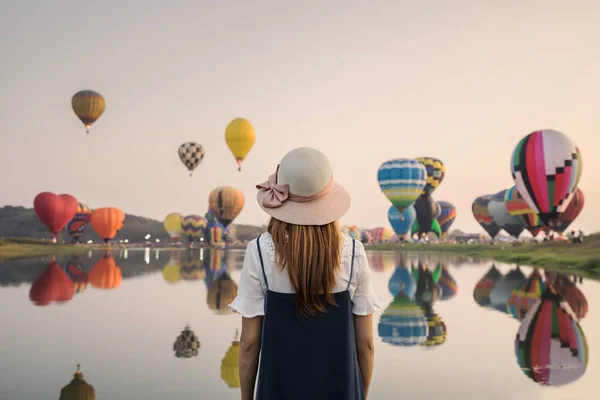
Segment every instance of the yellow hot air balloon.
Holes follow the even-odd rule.
[[[208,201],[210,210],[216,219],[226,228],[237,216],[243,208],[245,200],[242,192],[236,188],[230,187],[220,187],[215,189],[210,193]]]
[[[84,90],[76,93],[72,98],[72,106],[73,110],[77,116],[84,124],[86,128],[86,132],[89,134],[91,125],[102,115],[105,109],[106,103],[105,99],[98,93],[91,90]]]
[[[231,388],[240,388],[239,367],[239,355],[240,349],[239,334],[237,329],[236,331],[234,340],[222,360],[221,369],[221,379]]]
[[[183,232],[182,224],[183,220],[182,213],[175,212],[167,215],[164,220],[164,227],[167,232],[171,237],[173,241],[177,242]]]
[[[256,136],[254,128],[249,121],[243,118],[237,118],[230,122],[225,131],[225,139],[238,164],[238,171],[241,171],[241,164],[251,149],[255,141]]]

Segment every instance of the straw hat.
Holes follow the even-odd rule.
[[[342,217],[349,209],[351,202],[350,196],[346,190],[334,181],[331,165],[327,157],[321,152],[315,149],[306,147],[300,147],[291,151],[284,156],[277,168],[275,173],[270,176],[269,180],[256,186],[258,190],[257,199],[259,205],[269,215],[279,220],[296,225],[324,225],[335,221]]]

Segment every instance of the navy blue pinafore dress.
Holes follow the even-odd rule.
[[[364,389],[357,356],[352,305],[349,289],[353,274],[355,243],[353,239],[352,260],[348,288],[344,292],[333,293],[336,305],[328,307],[326,313],[306,318],[299,316],[296,311],[295,295],[270,291],[264,267],[259,235],[257,242],[261,267],[267,290],[263,323],[262,340],[256,400],[365,400]]]

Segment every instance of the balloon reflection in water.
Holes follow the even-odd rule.
[[[231,278],[227,272],[225,272],[214,281],[207,295],[207,306],[215,313],[221,315],[225,315],[233,313],[228,306],[235,298],[237,295],[238,286]]]
[[[395,270],[390,279],[388,285],[389,292],[395,297],[402,293],[403,293],[410,299],[414,298],[416,291],[416,282],[408,268],[401,263]]]
[[[79,293],[83,292],[86,288],[88,284],[88,277],[79,264],[76,260],[70,260],[65,269],[67,274],[74,283],[75,293]]]
[[[515,341],[515,350],[518,363],[525,374],[532,380],[541,384],[557,386],[571,383],[583,376],[588,364],[588,345],[583,331],[578,323],[577,318],[566,301],[555,292],[551,284],[543,293],[541,299],[536,302],[528,312],[522,322]]]
[[[386,309],[382,315],[378,327],[378,333],[383,342],[391,344],[395,346],[412,346],[424,344],[428,336],[428,324],[423,309],[413,301],[409,297],[406,293],[400,292]]]
[[[476,285],[474,289],[473,296],[477,304],[481,306],[487,306],[491,305],[490,296],[491,292],[495,286],[498,281],[503,278],[503,274],[496,268],[495,264],[493,264],[486,274],[482,277]]]
[[[83,378],[83,375],[80,370],[80,365],[78,365],[77,369],[71,382],[67,385],[62,388],[60,395],[59,400],[95,400],[95,391],[92,385],[88,384]]]
[[[395,256],[396,256],[394,252],[367,252],[367,256],[369,261],[369,265],[372,270],[379,272],[385,271],[394,268],[396,264]]]
[[[576,284],[571,281],[567,275],[553,272],[546,272],[546,280],[553,285],[556,292],[565,299],[578,319],[582,319],[586,316],[588,309],[588,303],[586,297],[576,285]]]
[[[98,260],[89,273],[89,281],[94,289],[116,289],[122,284],[122,275],[121,270],[111,255],[106,255]]]
[[[189,358],[197,356],[200,348],[200,343],[198,338],[194,332],[190,329],[189,325],[186,325],[185,328],[177,338],[173,346],[173,349],[177,358]]]
[[[441,263],[442,272],[439,280],[437,284],[438,290],[438,298],[440,301],[447,300],[451,299],[457,294],[458,288],[457,284],[454,278],[451,276],[447,266]]]
[[[202,261],[197,254],[188,253],[188,259],[182,263],[181,270],[181,276],[184,280],[191,281],[201,280],[205,278],[206,272],[202,265]]]
[[[165,265],[162,271],[163,279],[167,282],[171,284],[177,284],[182,280],[181,268],[179,260],[171,258]]]
[[[231,345],[227,351],[222,361],[221,366],[221,379],[231,388],[240,388],[239,367],[239,357],[240,349],[239,334],[238,330],[236,330],[234,339]]]
[[[435,346],[443,344],[447,337],[447,328],[441,317],[434,312],[433,307],[433,302],[437,299],[438,291],[437,284],[442,276],[442,267],[440,263],[432,273],[423,262],[419,261],[417,268],[413,269],[413,276],[417,282],[417,288],[415,296],[416,303],[420,306],[424,313],[428,326],[427,337],[423,345],[426,346]]]
[[[524,284],[527,279],[519,267],[517,265],[516,269],[509,271],[504,277],[498,281],[490,293],[490,299],[492,307],[501,312],[507,312],[507,304],[509,299],[512,294],[513,290]]]
[[[29,294],[30,299],[36,306],[43,306],[48,305],[54,302],[61,303],[71,300],[75,294],[75,287],[73,282],[61,267],[54,262],[51,262],[38,278],[32,284]]]
[[[535,269],[534,270],[524,283],[520,286],[513,290],[511,295],[507,303],[507,312],[513,316],[516,320],[522,320],[526,314],[536,301],[540,299],[541,295],[546,288],[546,284],[543,280],[542,276],[539,270]]]

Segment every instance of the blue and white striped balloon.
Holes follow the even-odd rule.
[[[386,196],[397,209],[401,213],[413,204],[418,197],[422,194],[426,184],[427,176],[426,168],[420,161],[409,159],[395,159],[383,163],[378,170],[378,181],[381,189]]]

